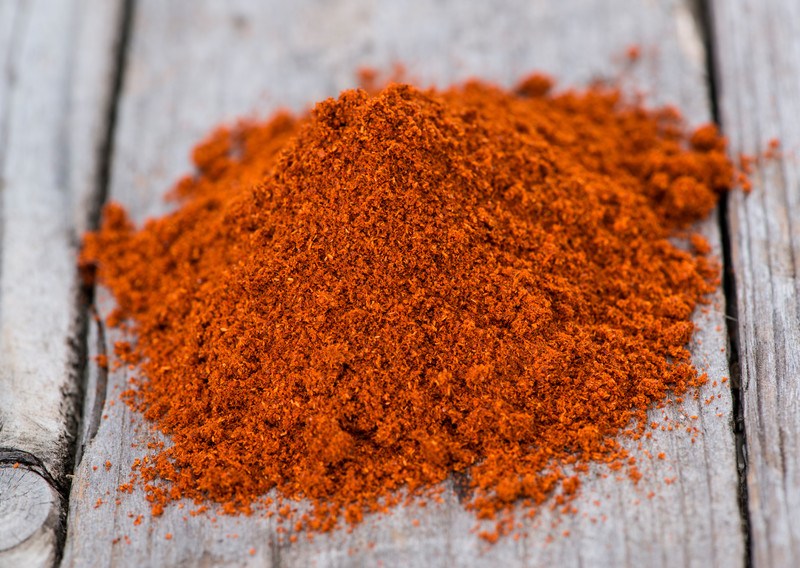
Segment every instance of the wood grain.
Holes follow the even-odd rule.
[[[400,60],[417,83],[445,85],[474,75],[509,85],[529,70],[542,69],[557,75],[565,85],[584,84],[595,78],[618,78],[648,94],[653,102],[679,104],[693,123],[710,119],[703,44],[689,3],[682,0],[582,0],[570,3],[521,0],[488,3],[346,0],[251,3],[237,2],[143,0],[137,4],[116,137],[111,197],[125,204],[138,220],[168,211],[160,197],[176,178],[189,170],[188,151],[215,124],[245,114],[265,115],[284,105],[297,110],[355,84],[354,71],[363,64],[385,69]],[[625,566],[742,566],[744,543],[737,501],[737,477],[729,387],[720,381],[728,375],[723,297],[718,291],[708,312],[695,316],[700,329],[692,346],[696,365],[707,372],[711,380],[699,399],[672,406],[666,412],[674,423],[697,426],[702,433],[693,444],[685,432],[656,430],[641,450],[631,447],[645,475],[637,486],[597,467],[585,480],[576,515],[561,515],[546,508],[524,526],[525,536],[488,547],[471,532],[475,519],[463,509],[452,486],[447,488],[443,505],[399,508],[387,517],[371,517],[353,530],[278,544],[275,521],[261,517],[187,516],[191,506],[169,508],[162,517],[152,519],[142,493],[117,494],[117,487],[128,480],[132,460],[146,452],[144,445],[151,436],[139,418],[116,399],[132,371],[123,369],[110,373],[105,416],[75,475],[64,566],[230,565],[235,566],[477,566],[602,565]],[[721,243],[715,219],[700,226],[718,252]],[[640,44],[642,60],[633,66],[624,59],[627,46]],[[113,304],[106,296],[99,305],[103,313]],[[109,345],[120,336],[113,331],[106,340]]]
[[[0,552],[0,566],[51,566],[57,555],[57,548],[63,526],[62,511],[62,497],[56,489],[58,483],[50,477],[40,461],[33,456],[24,452],[9,450],[0,450]]]
[[[738,314],[738,337],[747,457],[747,485],[754,566],[800,566],[800,299],[800,93],[800,3],[788,1],[745,0],[733,3],[719,0],[712,2],[717,52],[719,103],[724,131],[730,137],[732,153],[762,154],[753,177],[752,194],[732,194],[729,205],[729,222]],[[773,137],[781,141],[780,155],[768,158],[762,155]]]
[[[71,463],[70,454],[76,426],[75,413],[83,363],[81,335],[84,329],[75,262],[77,236],[87,225],[87,202],[96,196],[100,149],[105,136],[107,108],[110,98],[119,2],[66,0],[56,2],[8,0],[0,3],[0,448],[28,452],[41,467],[44,477],[24,462],[14,470],[5,467],[15,452],[0,453],[0,525],[7,529],[0,541],[0,565],[33,566],[50,564],[56,556],[61,524],[60,499],[29,501],[30,495],[46,495],[49,480],[61,481]],[[11,518],[22,504],[29,504],[31,516]]]

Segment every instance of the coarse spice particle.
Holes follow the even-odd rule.
[[[101,229],[85,236],[80,262],[86,274],[112,290],[118,306],[107,321],[130,329],[136,341],[117,345],[117,358],[139,368],[127,400],[172,441],[138,466],[156,515],[171,501],[186,498],[219,503],[227,513],[246,512],[273,488],[285,503],[306,498],[313,506],[296,521],[298,530],[326,531],[398,502],[401,490],[419,495],[456,474],[469,491],[467,506],[481,519],[501,519],[518,502],[532,511],[554,495],[564,504],[580,489],[579,473],[597,461],[640,475],[619,442],[619,435],[638,436],[647,426],[647,407],[706,380],[692,366],[687,346],[694,329],[690,315],[718,283],[719,271],[702,236],[694,235],[678,247],[673,238],[707,215],[736,176],[722,139],[712,125],[688,133],[676,109],[647,109],[605,86],[553,93],[551,79],[534,74],[510,92],[478,81],[440,91],[395,83],[375,92],[348,90],[299,117],[281,112],[266,122],[246,121],[217,130],[194,150],[195,172],[179,181],[171,193],[181,207],[136,229],[119,203],[106,206]],[[284,503],[279,516],[293,518],[295,509]]]

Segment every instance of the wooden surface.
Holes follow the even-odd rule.
[[[112,1],[4,1],[0,3],[0,566],[32,566],[52,564],[58,555],[63,533],[62,502],[58,490],[65,491],[65,474],[72,470],[71,456],[82,371],[85,361],[81,348],[85,312],[78,302],[79,290],[75,261],[77,237],[86,228],[88,203],[95,201],[102,142],[105,136],[119,3]]]
[[[754,566],[800,566],[800,306],[798,299],[800,268],[800,3],[754,0],[735,2],[713,1],[721,121],[734,153],[763,154],[772,138],[781,140],[780,156],[761,159],[751,195],[732,194],[729,209],[732,259],[735,272],[739,353],[748,463],[747,486]]]
[[[134,8],[122,90],[117,99],[116,79],[126,0],[0,0],[0,566],[46,566],[58,561],[64,536],[65,501],[74,452],[81,456],[71,490],[63,566],[238,565],[266,566],[637,565],[797,566],[800,560],[800,311],[798,300],[800,259],[800,5],[794,0],[606,0],[461,2],[454,0],[248,2],[129,0]],[[732,265],[727,292],[728,319],[722,289],[708,314],[696,314],[701,330],[692,345],[696,363],[713,379],[701,397],[669,412],[671,421],[697,426],[702,432],[693,445],[684,434],[659,431],[645,447],[657,460],[634,448],[645,477],[636,487],[595,470],[585,482],[576,517],[545,512],[527,527],[527,536],[488,548],[470,532],[475,523],[449,487],[442,506],[399,508],[389,517],[371,518],[355,529],[279,546],[274,522],[263,518],[193,517],[174,507],[159,519],[151,519],[141,493],[116,494],[150,435],[137,416],[115,400],[130,374],[122,371],[106,375],[84,357],[85,344],[96,354],[117,338],[92,324],[85,339],[86,311],[80,302],[74,260],[79,235],[89,224],[103,194],[106,167],[112,171],[111,196],[125,203],[139,220],[166,211],[160,195],[189,167],[188,150],[211,126],[247,113],[263,116],[284,105],[297,110],[355,84],[354,71],[363,64],[385,69],[404,61],[414,82],[444,84],[475,75],[508,85],[532,68],[550,71],[566,86],[609,76],[646,91],[652,102],[677,103],[695,123],[710,118],[706,52],[697,11],[708,3],[719,116],[733,153],[762,154],[773,136],[782,141],[781,155],[759,161],[751,195],[732,194],[722,223]],[[714,218],[701,227],[720,252],[719,225]],[[623,54],[632,43],[642,46],[642,61],[628,65]],[[726,319],[730,322],[733,367],[728,372]],[[112,301],[100,290],[98,308],[107,312]],[[746,472],[737,474],[737,441]],[[721,397],[707,407],[701,400],[713,394]],[[103,147],[113,131],[113,153]],[[112,122],[114,104],[119,103],[119,121]]]
[[[262,117],[281,106],[302,109],[355,83],[354,71],[363,64],[387,70],[397,60],[405,63],[416,82],[444,85],[473,75],[509,85],[527,71],[542,69],[557,75],[564,85],[583,84],[597,77],[619,77],[647,92],[651,101],[677,103],[694,123],[711,119],[705,54],[698,21],[689,0],[584,0],[568,2],[517,0],[504,2],[502,10],[492,3],[351,0],[254,3],[238,2],[142,0],[136,3],[115,136],[110,196],[128,206],[138,220],[166,211],[160,195],[189,168],[188,151],[216,123],[254,112]],[[124,369],[109,374],[103,420],[76,470],[71,496],[64,566],[238,565],[257,566],[538,566],[553,565],[576,566],[741,566],[746,556],[739,506],[731,391],[721,380],[728,375],[723,298],[719,291],[709,313],[696,315],[701,329],[693,343],[694,362],[712,378],[700,398],[669,410],[671,422],[696,426],[702,433],[693,444],[684,432],[656,432],[645,448],[653,457],[663,451],[667,459],[653,459],[633,447],[645,476],[637,486],[596,469],[585,481],[577,515],[558,515],[546,510],[526,527],[527,535],[519,540],[505,539],[489,548],[471,532],[475,519],[461,507],[453,490],[447,489],[442,506],[398,508],[391,516],[369,518],[354,530],[278,545],[275,522],[264,518],[186,517],[188,509],[169,508],[162,518],[152,518],[141,491],[119,496],[115,488],[128,480],[131,464],[149,437],[140,420],[116,399],[131,373]],[[701,226],[718,252],[721,243],[716,219]],[[642,45],[642,60],[634,66],[625,62],[625,51],[632,43]],[[96,391],[102,396],[104,376],[92,373],[88,406],[92,407]],[[101,312],[111,307],[107,296],[100,301]],[[710,395],[719,396],[712,405],[702,403]],[[119,336],[108,332],[107,346]]]

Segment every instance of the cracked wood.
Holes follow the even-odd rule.
[[[747,455],[747,489],[753,566],[800,566],[800,389],[800,163],[800,38],[797,25],[800,20],[800,4],[794,1],[746,0],[735,3],[715,0],[711,3],[716,45],[717,75],[722,127],[731,142],[731,152],[760,156],[753,177],[753,191],[748,195],[733,193],[729,201],[729,224],[736,297],[741,392]],[[779,139],[781,147],[774,157],[763,156],[771,139]]]
[[[14,452],[4,452],[0,462],[0,564],[24,566],[49,565],[57,556],[63,529],[60,497],[52,495],[70,468],[84,355],[82,351],[83,317],[75,262],[77,235],[86,228],[88,204],[94,200],[101,145],[106,130],[106,110],[110,95],[119,2],[66,0],[57,2],[11,0],[0,3],[0,228],[0,448],[31,454],[45,475],[24,460],[14,469]]]

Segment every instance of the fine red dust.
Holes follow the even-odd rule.
[[[184,498],[217,502],[225,512],[246,512],[272,488],[288,500],[309,499],[313,512],[297,520],[306,531],[325,531],[400,501],[397,490],[425,491],[458,472],[470,493],[467,506],[481,519],[492,519],[523,501],[532,511],[555,493],[560,508],[579,492],[579,478],[564,473],[571,465],[584,472],[589,462],[606,462],[640,476],[618,443],[619,434],[635,435],[646,427],[647,407],[701,382],[686,348],[694,330],[690,314],[718,284],[718,268],[707,257],[709,246],[696,235],[688,252],[673,245],[669,238],[706,216],[735,177],[723,140],[712,125],[689,134],[675,109],[647,110],[604,87],[553,94],[550,79],[535,74],[512,93],[478,81],[439,92],[395,83],[372,94],[356,89],[319,103],[307,116],[280,114],[265,122],[245,122],[216,131],[193,151],[196,171],[178,182],[171,193],[181,203],[178,211],[136,229],[119,203],[106,206],[100,231],[86,235],[80,262],[115,294],[118,306],[108,323],[130,327],[136,345],[118,345],[116,356],[140,369],[126,400],[172,440],[171,447],[155,449],[138,473],[158,514],[168,502]]]

